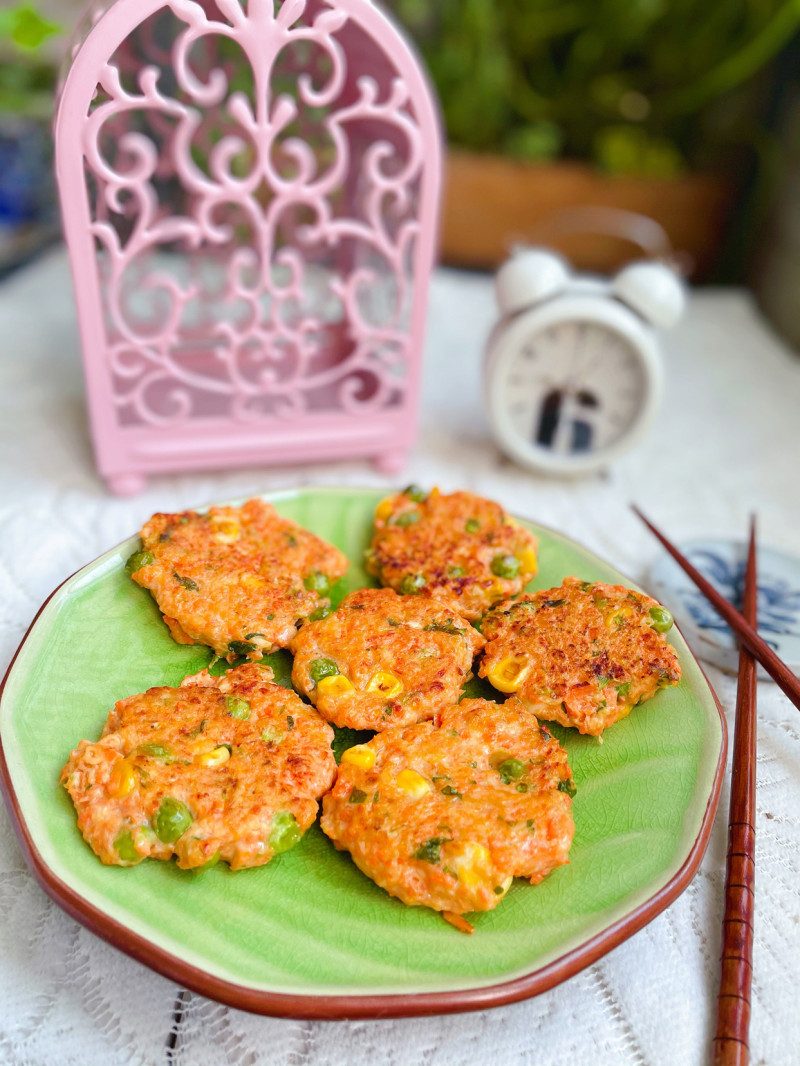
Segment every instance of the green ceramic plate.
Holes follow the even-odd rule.
[[[0,709],[3,782],[7,801],[34,873],[48,892],[76,918],[125,951],[200,992],[249,1010],[294,1016],[345,1017],[423,1013],[493,1005],[537,993],[588,964],[652,918],[687,885],[703,854],[717,802],[726,745],[724,721],[712,690],[678,632],[669,635],[681,658],[684,678],[678,688],[664,691],[598,740],[555,727],[554,731],[568,750],[578,789],[574,804],[576,830],[570,864],[553,872],[539,887],[517,881],[497,910],[475,916],[475,936],[461,936],[429,909],[405,907],[373,884],[313,826],[296,848],[261,868],[233,874],[222,864],[198,877],[179,870],[174,863],[147,862],[130,869],[103,867],[81,838],[67,793],[58,783],[59,771],[79,739],[98,736],[113,702],[154,685],[174,684],[209,663],[208,649],[177,646],[170,638],[151,597],[127,578],[123,564],[138,542],[135,537],[97,559],[61,586],[45,605],[23,643],[6,679]],[[281,513],[298,521],[347,552],[352,564],[338,595],[370,582],[361,565],[379,493],[319,488],[270,496]],[[529,524],[540,540],[540,570],[533,587],[557,585],[565,575],[625,582],[610,566],[555,532]]]

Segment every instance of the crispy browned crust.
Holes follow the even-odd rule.
[[[436,712],[456,702],[463,683],[471,677],[473,658],[483,644],[483,638],[468,622],[435,597],[400,596],[391,589],[362,589],[348,595],[333,614],[323,620],[304,624],[290,646],[295,656],[292,674],[293,685],[311,700],[324,717],[340,726],[378,730],[432,718]],[[333,661],[354,687],[338,696],[322,694],[309,672],[313,661],[323,658]],[[369,690],[381,673],[393,676],[403,688],[392,697]]]
[[[182,868],[195,868],[219,857],[234,869],[262,865],[273,857],[270,839],[276,814],[293,815],[302,833],[316,820],[318,798],[331,786],[335,773],[331,727],[290,690],[272,683],[269,668],[246,664],[214,678],[205,671],[186,679],[179,688],[157,687],[118,702],[109,715],[100,741],[81,741],[62,770],[61,779],[77,808],[79,829],[104,864],[130,865],[142,858],[168,859],[175,853]],[[171,797],[186,805],[193,821],[174,843],[162,842],[152,831],[163,798]],[[121,858],[114,841],[130,831],[138,854],[129,862]],[[204,765],[204,756],[227,746],[231,755],[220,766]],[[120,782],[128,780],[131,791],[120,790]]]
[[[567,862],[574,829],[571,807],[572,779],[564,749],[515,698],[500,706],[484,700],[465,700],[443,712],[437,723],[427,722],[379,733],[365,746],[376,754],[374,766],[366,770],[343,758],[334,789],[323,800],[322,828],[340,848],[348,850],[361,871],[403,902],[458,914],[494,908],[503,898],[514,875],[538,882],[557,866]],[[429,788],[423,795],[411,795],[402,787],[407,770],[419,775]],[[520,760],[513,777],[505,774],[510,759]]]
[[[217,654],[233,661],[237,654],[248,654],[254,660],[279,647],[286,647],[297,631],[297,624],[321,605],[329,603],[329,598],[306,586],[310,575],[322,574],[332,583],[345,573],[349,564],[344,554],[300,526],[278,515],[272,506],[255,497],[240,507],[212,507],[205,513],[156,514],[141,528],[142,549],[153,556],[153,561],[132,573],[133,580],[151,591],[174,638],[179,642],[210,645]]]
[[[479,617],[494,603],[518,594],[535,573],[535,537],[509,517],[497,503],[466,492],[443,495],[435,489],[424,499],[416,503],[407,493],[401,493],[382,502],[376,510],[375,533],[367,557],[367,570],[385,584],[403,593],[410,579],[420,579],[423,593],[435,593],[464,617],[473,620]],[[507,556],[522,559],[517,577],[505,578],[492,570],[495,561]]]
[[[682,676],[678,656],[662,634],[654,630],[649,610],[659,606],[653,598],[622,586],[583,582],[571,576],[560,587],[538,591],[497,606],[485,616],[481,627],[487,642],[479,669],[480,677],[490,677],[499,664],[510,657],[524,664],[524,674],[514,693],[540,718],[576,728],[582,733],[596,735],[631,712],[632,707],[652,697],[662,687],[676,685]]]

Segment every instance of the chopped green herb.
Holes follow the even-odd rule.
[[[616,690],[619,698],[624,699],[628,697],[631,685],[631,681],[627,681],[616,685]]]
[[[171,749],[163,745],[156,743],[149,743],[138,746],[134,754],[147,756],[156,759],[169,763],[174,762],[174,754]]]
[[[464,576],[464,569],[459,566],[448,566],[447,571],[447,576],[452,579],[459,578]]]
[[[236,655],[247,655],[256,650],[256,646],[252,642],[235,640],[228,643],[228,651]]]
[[[402,494],[406,496],[414,502],[420,503],[425,499],[427,495],[421,487],[415,484],[411,484],[404,489]]]
[[[249,641],[254,638],[258,637],[266,640],[265,634],[258,632],[254,632],[245,634],[246,641]]]
[[[173,571],[173,578],[183,587],[188,590],[195,591],[199,591],[200,587],[195,581],[188,577],[182,576],[175,571]]]
[[[448,619],[444,622],[433,621],[424,626],[424,630],[430,632],[442,632],[451,635],[462,635],[465,630],[456,626],[452,619]]]
[[[420,517],[419,513],[415,511],[408,511],[395,515],[390,519],[388,524],[403,528],[404,528],[419,521]]]
[[[611,678],[607,676],[601,676],[597,678],[597,682],[600,689],[607,687],[611,680]]]
[[[593,587],[593,583],[586,581],[582,581],[579,586],[582,591],[591,591]]]
[[[528,819],[526,822],[526,826],[530,832],[535,832],[535,821],[532,819]]]
[[[562,779],[558,785],[558,791],[567,793],[571,798],[576,794],[577,790],[574,780],[571,778]]]
[[[496,895],[502,895],[504,894],[504,890],[502,886],[498,885],[499,886],[495,886],[493,890]]]
[[[353,788],[347,801],[352,804],[360,804],[365,802],[367,798],[367,793],[362,790],[357,788]]]
[[[428,840],[417,848],[413,855],[414,858],[433,864],[438,864],[441,860],[441,854],[440,850],[442,845],[450,842],[450,838],[434,837]]]
[[[396,627],[400,626],[400,622],[393,618],[387,618],[387,624],[392,627]]]
[[[188,737],[196,737],[201,734],[204,730],[207,723],[207,719],[203,719],[197,726],[188,733]]]
[[[372,803],[376,803],[379,801],[380,795],[379,791],[376,791],[373,796],[372,801]]]
[[[442,794],[454,797],[460,799],[462,798],[462,794],[458,791],[451,785],[446,785],[440,790]]]
[[[286,717],[287,725],[290,732],[294,728],[295,722],[294,717],[288,714]]]
[[[280,743],[285,734],[274,726],[270,725],[261,731],[261,738],[265,743],[272,744]]]
[[[478,519],[471,518],[466,521],[465,526],[465,531],[469,533],[476,533],[480,528],[480,523]]]
[[[566,598],[559,599],[555,599],[547,600],[543,602],[542,606],[547,607],[557,607],[562,605],[566,603]]]
[[[332,607],[328,605],[321,605],[309,614],[308,620],[313,622],[322,620],[328,617],[332,612]]]
[[[293,548],[297,546],[298,542],[294,534],[288,531],[283,531],[283,534],[287,541],[288,546]]]

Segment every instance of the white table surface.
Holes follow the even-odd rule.
[[[487,1063],[613,1066],[694,1066],[706,1062],[714,1015],[722,904],[728,796],[726,783],[707,855],[690,887],[659,917],[601,961],[545,995],[508,1007],[470,1014],[379,1022],[315,1023],[256,1017],[190,995],[179,1025],[172,1022],[177,987],[98,940],[50,902],[29,875],[4,809],[0,809],[0,1063],[4,1066],[110,1066],[125,1064],[192,1066],[463,1066]],[[695,294],[685,321],[666,338],[667,386],[663,407],[647,440],[604,475],[573,483],[537,479],[502,457],[488,435],[479,386],[480,352],[493,316],[492,290],[486,277],[440,272],[432,286],[420,439],[404,478],[447,489],[470,488],[578,539],[632,577],[643,581],[658,547],[625,505],[634,499],[675,538],[704,534],[743,535],[750,510],[758,512],[762,541],[800,553],[800,360],[783,346],[760,318],[749,296],[739,291],[708,291]],[[362,462],[158,478],[138,498],[112,499],[95,473],[87,427],[74,308],[65,257],[60,250],[0,286],[0,675],[45,596],[70,573],[135,530],[154,510],[174,510],[222,498],[310,483],[388,485],[368,464]],[[757,1066],[792,1066],[800,1061],[800,1011],[797,1006],[800,948],[800,717],[771,683],[759,684],[756,912],[751,1057]],[[708,670],[732,726],[735,679]]]

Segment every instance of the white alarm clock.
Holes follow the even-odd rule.
[[[663,370],[655,331],[675,325],[685,306],[685,289],[676,272],[660,262],[642,261],[627,265],[611,280],[573,275],[564,260],[551,252],[533,248],[518,250],[498,271],[495,286],[501,317],[488,342],[485,366],[485,381],[491,427],[501,447],[517,461],[540,472],[561,475],[582,474],[605,466],[642,436],[653,417],[661,398]]]

